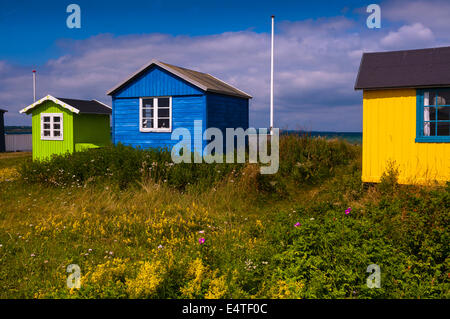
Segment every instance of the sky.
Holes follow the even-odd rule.
[[[362,130],[362,93],[353,89],[362,53],[369,52],[424,48],[450,45],[450,1],[442,0],[331,1],[203,0],[192,1],[158,0],[97,1],[93,0],[48,1],[0,0],[0,107],[9,111],[5,117],[6,125],[31,125],[31,117],[17,112],[33,102],[32,85],[32,69],[37,70],[37,99],[48,94],[59,97],[86,99],[96,99],[111,105],[111,98],[105,93],[154,58],[169,63],[211,74],[253,95],[250,105],[250,125],[254,127],[267,127],[269,123],[270,61],[270,15],[275,14],[275,61],[274,118],[275,126],[284,129],[354,132]],[[381,9],[381,29],[369,29],[366,24],[367,6],[372,3],[379,4]],[[81,7],[81,29],[68,29],[66,7],[73,2]]]

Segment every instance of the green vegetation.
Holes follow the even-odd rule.
[[[145,151],[119,146],[57,156],[46,162],[25,162],[16,166],[19,173],[11,174],[12,167],[0,159],[0,298],[446,298],[450,297],[449,238],[450,186],[397,186],[395,166],[390,168],[379,185],[364,187],[361,182],[361,148],[338,140],[291,136],[283,136],[280,145],[280,171],[274,175],[261,175],[256,164],[171,164],[168,152]],[[81,289],[68,289],[66,267],[77,263],[81,269]],[[369,264],[378,264],[381,270],[381,288],[369,289],[366,284]]]

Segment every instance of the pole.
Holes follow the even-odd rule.
[[[272,23],[271,30],[271,72],[270,93],[270,135],[273,135],[273,106],[274,76],[274,19],[275,15],[272,15],[271,18]]]
[[[33,102],[36,102],[36,70],[31,71],[33,72]]]

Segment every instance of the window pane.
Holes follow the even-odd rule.
[[[153,98],[149,99],[143,99],[142,102],[142,107],[145,108],[149,108],[153,107]]]
[[[142,117],[147,118],[152,118],[153,116],[153,109],[142,109]]]
[[[43,134],[44,133],[43,135],[46,136],[50,136],[50,131],[48,130],[44,130]]]
[[[60,124],[58,123],[56,124],[54,124],[53,127],[54,129],[58,129],[59,131],[60,127]]]
[[[142,128],[153,128],[153,119],[143,119],[142,122]]]
[[[158,101],[158,108],[165,107],[169,107],[169,98],[159,98]]]
[[[436,103],[436,96],[435,92],[431,91],[432,92],[424,92],[424,106],[435,105]]]
[[[437,125],[437,135],[440,136],[450,136],[450,122],[438,122]]]
[[[50,116],[44,116],[43,119],[44,122],[50,122]]]
[[[158,116],[159,118],[163,117],[167,117],[171,116],[169,114],[169,108],[158,108]]]
[[[437,98],[438,105],[450,105],[450,91],[440,91],[438,94],[438,100]]]
[[[54,132],[53,132],[55,137],[57,137],[61,136],[61,132],[58,130],[54,130]]]
[[[50,124],[47,124],[45,123],[43,128],[46,129],[50,129]]]
[[[435,136],[435,122],[424,122],[423,133],[424,136]]]
[[[158,128],[169,128],[169,119],[158,119]]]
[[[438,120],[450,120],[450,107],[438,107]]]
[[[428,107],[429,111],[429,120],[433,121],[436,120],[436,107]],[[425,120],[426,120],[425,116],[424,119]]]
[[[58,122],[59,123],[61,119],[59,116],[57,116],[53,118],[54,123],[55,122]]]

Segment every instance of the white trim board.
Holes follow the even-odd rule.
[[[48,95],[19,111],[19,113],[26,113],[30,110],[46,101],[51,101],[69,110],[74,113],[78,114],[80,111],[74,107],[64,102],[63,102],[56,98],[50,95]]]

